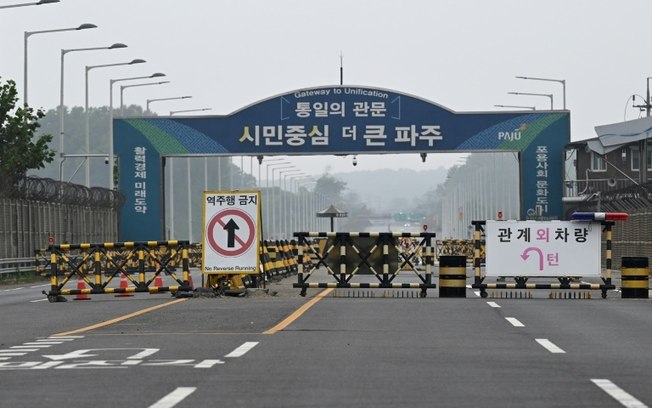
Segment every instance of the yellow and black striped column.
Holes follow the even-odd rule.
[[[442,298],[447,297],[466,298],[466,256],[453,255],[455,256],[440,256],[439,275],[439,297]]]
[[[621,263],[621,298],[649,298],[649,263],[647,257],[623,257]]]

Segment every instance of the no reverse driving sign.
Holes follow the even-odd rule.
[[[221,191],[219,192],[204,192],[204,211],[203,258],[202,267],[203,273],[214,274],[257,274],[259,270],[260,216],[260,191]]]

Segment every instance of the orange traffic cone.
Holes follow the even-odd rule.
[[[85,290],[86,288],[85,282],[80,275],[79,277],[78,275],[77,290]],[[79,293],[81,294],[77,294],[75,298],[72,299],[74,300],[88,300],[92,299],[87,294]]]
[[[128,283],[128,279],[124,273],[121,273],[120,283],[120,287],[121,289],[125,289],[129,287]],[[126,297],[135,296],[131,293],[123,292],[113,295],[116,297]]]
[[[156,277],[153,283],[153,286],[159,288],[163,286],[163,282],[161,274],[159,273]],[[163,293],[161,292],[153,292],[156,293]]]

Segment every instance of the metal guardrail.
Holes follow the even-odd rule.
[[[6,275],[19,273],[32,272],[36,272],[36,260],[32,257],[30,258],[12,258],[0,259],[0,275]]]

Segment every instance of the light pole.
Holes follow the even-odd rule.
[[[26,6],[39,5],[57,3],[61,0],[41,0],[37,2],[18,4],[0,6],[0,9],[4,9],[22,7]]]
[[[496,107],[507,108],[522,109],[536,110],[536,107],[534,106],[529,106],[511,105],[507,105],[497,104],[493,106]]]
[[[562,84],[563,100],[563,110],[566,110],[566,81],[564,80],[555,79],[543,78],[533,77],[521,76],[517,76],[515,77],[519,79],[530,80],[546,81],[551,82],[557,82]]]
[[[170,111],[169,115],[172,116],[176,114],[183,113],[199,112],[204,111],[212,110],[212,108],[201,108],[197,109],[192,109],[182,110]]]
[[[145,63],[146,61],[142,59],[134,59],[128,62],[105,64],[89,66],[85,66],[85,149],[86,153],[90,153],[90,125],[89,102],[89,71],[96,68],[112,67]],[[86,187],[90,187],[90,165],[87,159],[85,165],[85,183]]]
[[[272,194],[273,208],[271,208],[272,213],[270,219],[271,224],[271,228],[269,228],[270,232],[272,231],[277,235],[276,222],[276,218],[277,218],[276,214],[278,206],[277,203],[278,199],[275,191],[274,186],[276,183],[275,175],[275,171],[280,171],[294,167],[289,162],[279,163],[284,165],[280,167],[272,167]],[[279,178],[279,190],[280,188],[280,176]]]
[[[270,207],[272,203],[270,187],[269,180],[269,167],[286,164],[290,164],[289,163],[280,158],[273,158],[265,160],[266,170],[266,174],[265,193],[263,199],[265,204],[264,209],[263,233],[267,233],[269,231],[269,227]],[[264,158],[263,160],[260,160],[259,171],[260,172],[260,167],[263,163]],[[259,176],[260,181],[260,174]]]
[[[126,44],[120,43],[115,43],[109,46],[99,47],[90,47],[70,49],[61,49],[60,66],[60,92],[59,115],[59,154],[62,158],[60,166],[62,167],[63,163],[64,145],[64,118],[65,114],[64,101],[64,63],[66,54],[72,52],[119,49],[128,47]]]
[[[158,85],[167,84],[171,82],[169,81],[159,81],[161,82],[142,83],[138,84],[122,85],[120,87],[120,103],[121,117],[124,117],[124,111],[123,94],[125,89],[135,87]]]
[[[282,188],[283,208],[284,210],[282,227],[284,235],[287,240],[288,234],[287,222],[288,216],[288,212],[292,213],[291,202],[288,206],[288,194],[286,186],[287,186],[287,177],[293,175],[303,174],[302,170],[294,169],[295,170],[279,171],[279,179],[282,173]]]
[[[113,109],[113,84],[119,82],[131,80],[146,79],[160,77],[162,77],[166,75],[158,72],[148,76],[129,77],[127,78],[112,79],[109,81],[110,85],[109,96],[110,96],[109,107],[110,120],[109,129],[109,178],[110,176],[109,185],[109,189],[113,190],[115,185],[114,180],[114,154],[113,131],[113,120],[114,116]]]
[[[147,99],[146,104],[146,111],[150,111],[149,107],[152,102],[163,101],[176,100],[192,98],[192,96],[179,96],[177,97],[155,98],[156,99]]]
[[[553,94],[530,93],[519,92],[508,92],[508,94],[516,95],[533,96],[541,96],[548,97],[550,100],[550,110],[554,110],[553,103]]]
[[[38,34],[59,32],[72,31],[76,31],[94,28],[97,28],[97,25],[86,23],[76,27],[57,29],[44,30],[32,31],[24,31],[24,78],[23,103],[26,108],[28,104],[28,38],[33,35]]]

